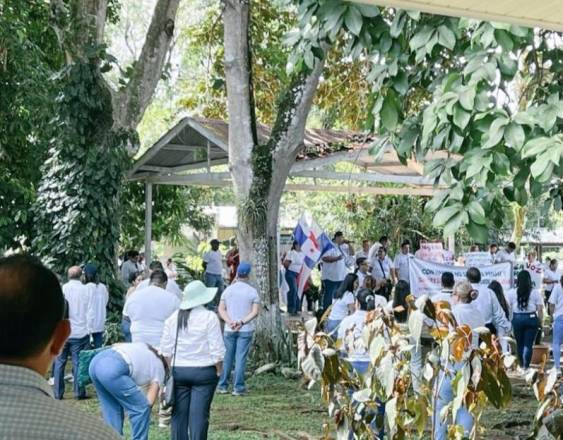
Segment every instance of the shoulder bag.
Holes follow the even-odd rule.
[[[176,334],[174,347],[173,354],[170,367],[166,378],[162,394],[161,395],[161,405],[164,410],[168,409],[173,407],[175,402],[174,393],[174,389],[175,383],[173,373],[173,369],[176,355],[178,339],[179,330],[180,326],[179,317],[179,312],[178,317]]]

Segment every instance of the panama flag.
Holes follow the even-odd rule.
[[[302,298],[304,288],[312,270],[319,261],[323,254],[334,247],[334,245],[326,233],[312,219],[308,219],[304,213],[300,219],[293,233],[294,239],[300,244],[304,257],[304,263],[302,267],[297,280],[298,288],[298,297]]]

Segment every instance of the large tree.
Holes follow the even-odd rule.
[[[46,258],[57,272],[63,273],[68,266],[87,260],[94,261],[100,266],[103,278],[112,278],[116,267],[116,247],[119,236],[120,193],[130,156],[139,149],[136,129],[152,97],[163,70],[172,39],[179,0],[157,0],[140,55],[131,66],[123,71],[119,89],[112,88],[102,74],[110,69],[114,59],[106,53],[104,34],[107,19],[116,17],[117,2],[109,0],[52,0],[53,21],[67,64],[56,79],[59,92],[57,97],[58,109],[54,122],[61,128],[60,136],[53,140],[48,161],[44,165],[36,208],[37,219],[34,245],[38,254]]]

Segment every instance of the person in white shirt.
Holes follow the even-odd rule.
[[[132,440],[148,440],[151,413],[151,409],[159,395],[159,391],[164,385],[167,368],[166,360],[152,347],[145,343],[121,343],[115,344],[110,348],[99,353],[93,358],[89,366],[89,374],[95,387],[100,404],[103,418],[106,424],[115,430],[119,435],[123,436],[124,413],[126,412],[130,420]]]
[[[335,233],[333,239],[334,247],[323,254],[322,259],[321,274],[321,278],[323,290],[322,305],[322,310],[327,310],[332,303],[333,296],[348,272],[346,265],[346,260],[348,256],[342,247],[344,243],[343,233],[339,231]]]
[[[356,261],[356,265],[357,267],[355,272],[358,278],[358,288],[364,287],[365,278],[370,275],[369,272],[369,261],[364,257],[359,257]]]
[[[223,270],[223,259],[222,254],[219,248],[220,242],[216,239],[210,240],[211,250],[207,251],[203,256],[204,282],[207,287],[217,287],[217,296],[212,303],[212,308],[216,307],[224,287]]]
[[[355,309],[355,298],[354,294],[359,286],[357,274],[348,274],[335,293],[333,299],[331,310],[325,325],[325,330],[328,334],[332,335],[345,317],[353,313]]]
[[[161,262],[157,260],[155,260],[150,263],[149,268],[149,274],[148,278],[144,279],[137,285],[136,290],[140,290],[145,288],[149,286],[150,282],[150,276],[155,270],[164,271],[164,268]],[[168,279],[166,285],[166,290],[171,293],[177,296],[180,301],[182,297],[182,291],[174,279]]]
[[[139,271],[138,263],[139,257],[139,251],[132,250],[127,252],[127,258],[121,266],[121,280],[125,285],[127,287],[131,286],[130,285],[129,281],[131,273],[135,273]]]
[[[64,393],[64,376],[66,364],[70,355],[72,360],[73,386],[74,395],[76,399],[82,399],[86,397],[85,389],[79,385],[78,376],[78,367],[79,353],[83,350],[87,349],[89,345],[89,336],[91,332],[88,326],[88,318],[90,302],[90,298],[88,288],[80,280],[82,273],[82,269],[76,265],[69,268],[67,273],[69,281],[62,286],[63,293],[68,303],[68,312],[71,328],[71,333],[62,351],[55,361],[53,370],[54,382],[54,397],[59,400],[63,399]]]
[[[251,270],[250,263],[241,261],[237,269],[237,278],[235,282],[226,288],[221,297],[219,308],[219,314],[225,323],[224,334],[224,340],[226,351],[224,362],[224,369],[218,384],[217,391],[222,394],[227,393],[232,368],[234,363],[233,395],[238,396],[246,394],[245,377],[246,363],[255,328],[254,319],[258,316],[260,308],[260,298],[256,289],[249,284],[249,277]]]
[[[370,240],[366,239],[362,241],[362,249],[355,253],[354,258],[355,256],[356,260],[360,258],[364,258],[367,260],[369,259],[370,245]]]
[[[543,280],[545,299],[546,305],[549,301],[549,298],[554,287],[558,285],[562,274],[560,272],[558,269],[558,263],[556,259],[551,259],[548,264],[544,271]]]
[[[451,299],[452,301],[452,312],[456,320],[458,326],[465,325],[469,326],[473,330],[486,324],[478,308],[474,304],[474,300],[478,297],[479,293],[468,281],[462,281],[457,283],[454,287]],[[454,398],[452,386],[452,380],[455,376],[456,372],[460,369],[461,365],[453,365],[447,360],[444,368],[448,371],[447,372],[441,371],[437,384],[439,384],[438,397],[436,404],[434,422],[436,437],[437,440],[446,440],[450,420],[445,420],[440,416],[444,407],[452,402]],[[456,416],[455,424],[462,426],[464,432],[464,436],[469,437],[474,423],[473,417],[464,404],[458,409]],[[473,348],[477,347],[479,339],[477,332],[473,331],[472,340]]]
[[[537,255],[536,251],[530,251],[527,256],[527,260],[525,264],[525,270],[529,272],[532,280],[533,287],[539,291],[542,287],[543,273],[543,265],[537,259]]]
[[[515,243],[511,242],[509,242],[504,250],[497,252],[496,257],[494,263],[510,262],[514,263],[516,260],[516,252],[515,254],[516,247]]]
[[[387,252],[384,247],[380,247],[377,251],[376,258],[371,263],[371,276],[375,278],[379,284],[377,294],[389,299],[391,293],[393,282],[394,269],[391,259],[387,256]]]
[[[176,266],[172,259],[173,258],[168,258],[166,262],[166,264],[165,271],[168,277],[169,281],[177,278],[178,275]]]
[[[159,347],[165,320],[173,314],[179,307],[180,301],[175,295],[165,290],[167,279],[165,272],[158,270],[154,270],[151,275],[149,287],[138,290],[128,298],[125,304],[123,313],[131,319],[131,328],[132,342],[142,342],[147,343],[156,348]]]
[[[175,312],[166,320],[161,341],[161,353],[168,359],[174,379],[175,406],[172,415],[172,440],[207,439],[211,404],[219,378],[222,373],[225,348],[219,320],[216,314],[204,307],[215,298],[217,288],[208,288],[200,281],[192,281],[186,286],[179,311]]]
[[[509,321],[506,317],[502,308],[495,294],[486,286],[481,284],[481,273],[478,268],[472,267],[466,271],[466,277],[473,287],[479,293],[474,302],[475,308],[479,310],[485,322],[486,327],[490,330],[492,334],[502,337],[510,332],[511,326]]]
[[[517,347],[518,358],[520,365],[524,370],[528,369],[531,361],[533,345],[540,328],[541,323],[543,319],[543,301],[538,290],[534,289],[533,285],[529,272],[524,270],[518,273],[517,280],[517,288],[507,292],[507,301],[512,311],[512,325]]]
[[[410,261],[413,256],[410,252],[410,240],[404,240],[401,244],[401,248],[399,253],[395,257],[392,270],[394,274],[394,278],[397,280],[401,280],[409,282],[409,267]]]
[[[432,296],[431,299],[434,304],[440,301],[445,301],[451,304],[451,299],[455,282],[453,273],[449,272],[443,272],[441,278],[441,284],[442,288],[440,292]]]
[[[492,264],[495,264],[497,262],[498,252],[498,245],[495,243],[493,243],[489,245],[489,252],[491,256],[491,260]]]
[[[102,346],[103,342],[103,338],[107,313],[107,306],[109,299],[109,294],[105,284],[101,283],[98,278],[97,267],[93,264],[89,263],[83,268],[84,283],[88,289],[89,299],[90,303],[88,309],[88,327],[90,332],[91,344],[93,348],[98,348]]]
[[[553,289],[549,301],[549,305],[550,313],[553,318],[553,332],[552,349],[554,361],[554,368],[560,373],[561,368],[560,363],[561,344],[563,343],[563,277],[561,277],[559,283]]]
[[[293,241],[291,249],[284,258],[283,263],[285,270],[285,279],[289,288],[287,295],[287,312],[291,315],[298,315],[301,310],[301,300],[298,294],[298,278],[304,263],[304,255],[301,249],[300,243],[297,241]]]

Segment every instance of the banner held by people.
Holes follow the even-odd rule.
[[[457,282],[465,279],[468,266],[452,266],[421,260],[417,258],[412,258],[409,268],[409,273],[411,292],[418,297],[425,295],[431,296],[441,291],[441,277],[444,272],[451,272],[454,276],[455,281]],[[511,288],[513,278],[511,262],[505,262],[492,265],[479,267],[482,278],[480,284],[487,286],[493,280],[499,281],[505,291]]]

